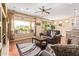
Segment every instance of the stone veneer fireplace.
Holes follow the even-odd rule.
[[[68,31],[66,32],[66,36],[67,40],[71,40],[71,44],[75,44],[79,45],[79,29],[74,29],[70,31]]]

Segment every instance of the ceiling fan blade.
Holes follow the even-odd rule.
[[[42,8],[38,8],[41,10],[42,10]]]
[[[45,13],[50,14],[50,12],[46,11],[45,12]]]
[[[49,13],[46,9],[44,12],[48,14],[50,14],[50,11]]]
[[[45,9],[47,10],[51,10],[53,8],[48,8],[50,9]]]
[[[50,14],[50,12],[46,12],[49,14]]]

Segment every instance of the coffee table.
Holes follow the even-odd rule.
[[[42,50],[45,49],[46,45],[47,47],[47,39],[44,37],[37,36],[33,36],[32,39],[32,44],[34,41],[35,40],[36,45],[40,47]]]

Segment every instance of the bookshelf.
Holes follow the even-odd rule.
[[[7,9],[6,4],[2,3],[0,3],[0,48],[1,46],[0,51],[1,52],[0,55],[6,55],[7,53],[3,51],[6,46],[7,40],[7,18],[8,20],[7,15]],[[4,50],[7,51],[7,49]]]
[[[0,56],[1,54],[2,44],[1,39],[2,41],[2,15],[1,4],[0,5]]]

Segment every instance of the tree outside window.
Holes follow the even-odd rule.
[[[16,20],[14,20],[14,25],[15,33],[30,33],[31,27],[30,26],[30,22],[28,21]]]

